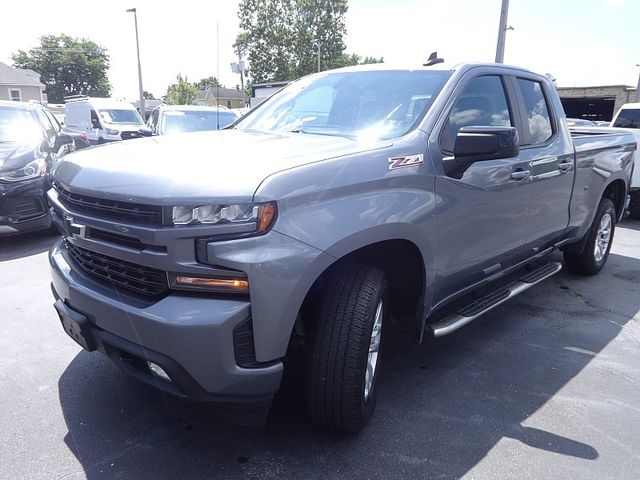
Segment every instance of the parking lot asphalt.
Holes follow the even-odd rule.
[[[53,310],[46,250],[57,238],[45,232],[0,240],[0,479],[189,479],[246,478],[267,479],[398,478],[451,479],[640,479],[640,222],[626,221],[619,225],[609,263],[597,277],[584,278],[563,271],[449,337],[419,345],[402,338],[386,336],[380,373],[378,410],[367,428],[355,436],[336,435],[319,429],[307,420],[295,385],[287,387],[276,403],[266,429],[236,427],[211,413],[208,408],[170,398],[126,376],[103,355],[83,351],[64,334]]]

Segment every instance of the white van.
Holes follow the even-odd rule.
[[[94,98],[82,96],[65,98],[65,127],[71,131],[85,133],[93,145],[112,141],[125,140],[145,136],[149,134],[140,115],[131,103],[107,98]]]
[[[610,125],[611,127],[628,129],[634,134],[639,146],[635,153],[634,162],[634,170],[632,180],[630,186],[630,200],[628,208],[631,216],[636,219],[640,219],[640,103],[628,103],[623,105],[615,115]]]

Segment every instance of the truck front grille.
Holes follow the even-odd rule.
[[[72,259],[79,269],[91,276],[114,287],[128,290],[134,293],[150,297],[160,296],[168,292],[168,285],[166,275],[163,271],[130,263],[78,247],[69,242],[65,242],[68,251]]]
[[[121,131],[121,136],[122,140],[125,140],[137,138],[141,138],[142,136],[139,132],[131,131],[123,131],[122,133]]]
[[[68,208],[77,211],[81,213],[94,214],[99,217],[119,220],[125,222],[141,223],[147,225],[162,225],[162,207],[158,206],[140,204],[93,197],[72,193],[62,188],[58,185],[55,185],[59,201]]]

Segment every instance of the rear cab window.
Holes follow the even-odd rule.
[[[529,129],[525,133],[525,138],[521,139],[523,145],[538,145],[546,143],[555,133],[551,119],[549,106],[541,82],[533,80],[521,78],[517,78],[517,84],[522,95],[522,99],[524,104],[526,121],[524,127]]]

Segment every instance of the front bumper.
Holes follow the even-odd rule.
[[[234,352],[233,329],[251,317],[250,303],[246,300],[214,298],[174,292],[156,302],[147,304],[136,298],[117,293],[70,267],[68,254],[61,239],[51,250],[49,256],[52,275],[52,289],[55,297],[67,308],[87,318],[86,330],[96,349],[106,354],[127,372],[148,383],[180,397],[218,404],[226,413],[239,412],[235,417],[244,423],[262,423],[274,396],[280,385],[283,367],[281,362],[277,361],[255,368],[242,368],[237,365]],[[171,382],[160,380],[147,368],[146,360],[157,364],[169,374]]]
[[[51,227],[51,219],[48,213],[45,197],[46,191],[46,181],[44,177],[20,182],[0,184],[0,235],[10,235],[45,229]]]

